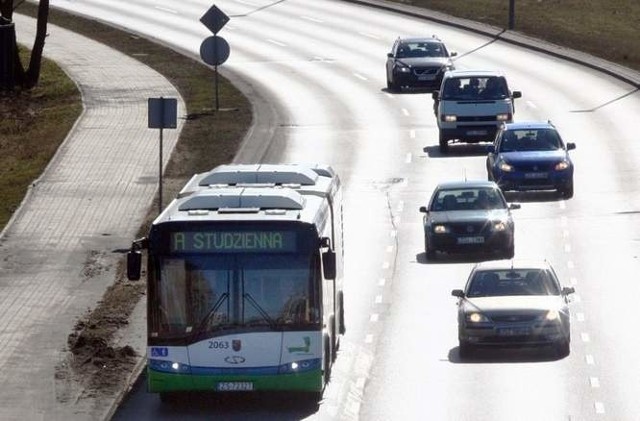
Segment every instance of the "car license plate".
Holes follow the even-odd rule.
[[[548,174],[545,172],[528,172],[524,174],[524,177],[527,179],[544,179],[548,177]]]
[[[487,135],[489,131],[485,130],[469,130],[465,133],[470,136],[480,136]]]
[[[480,236],[474,236],[472,237],[461,237],[457,238],[457,243],[460,244],[480,244],[484,243],[484,237]]]
[[[254,386],[252,382],[219,382],[216,387],[217,391],[221,391],[223,392],[227,391],[231,392],[238,391],[254,391]]]
[[[525,327],[519,327],[515,328],[498,328],[497,331],[498,336],[526,336],[530,334],[530,329]]]
[[[429,75],[420,75],[419,77],[418,75],[418,80],[421,81],[433,80],[434,78],[433,76]]]

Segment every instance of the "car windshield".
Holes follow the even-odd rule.
[[[446,211],[481,210],[504,209],[507,207],[506,202],[497,189],[486,187],[479,187],[477,188],[443,189],[438,191],[434,197],[430,210],[433,211]]]
[[[537,296],[560,295],[560,290],[557,282],[545,269],[510,269],[508,270],[490,270],[476,272],[469,284],[466,295],[470,298],[479,297],[516,296]]]
[[[435,42],[403,42],[398,48],[396,58],[409,58],[432,57],[447,57],[446,50],[442,44]]]
[[[525,129],[505,130],[502,135],[500,146],[500,152],[529,151],[550,151],[562,148],[562,142],[557,132],[552,129],[542,128],[544,129]]]
[[[502,77],[493,76],[489,77],[454,77],[446,79],[441,95],[442,100],[494,100],[505,99],[509,97],[509,92],[507,87],[506,80]]]

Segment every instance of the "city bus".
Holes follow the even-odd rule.
[[[319,165],[266,164],[258,165],[222,165],[208,172],[195,175],[152,224],[147,237],[134,241],[128,256],[127,269],[129,280],[141,278],[142,250],[146,248],[147,310],[148,335],[147,346],[147,368],[148,390],[159,394],[163,402],[173,402],[181,392],[194,391],[231,392],[269,391],[303,392],[317,400],[321,398],[337,353],[340,335],[345,333],[343,282],[343,239],[342,190],[339,178],[331,167]]]

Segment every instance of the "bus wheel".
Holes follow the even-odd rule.
[[[336,333],[336,325],[335,320],[332,316],[330,323],[331,339],[331,362],[335,362],[337,356],[337,352],[339,345],[338,339],[338,335]]]
[[[323,379],[325,386],[329,382],[331,375],[332,361],[333,361],[331,353],[331,338],[325,335],[324,347],[325,351],[324,360],[324,368]]]
[[[339,294],[338,298],[339,308],[339,320],[340,326],[339,333],[343,335],[346,333],[346,329],[344,313],[344,295],[342,291]]]
[[[175,404],[179,401],[179,397],[177,393],[173,392],[160,392],[159,395],[160,401],[164,404],[171,405]]]

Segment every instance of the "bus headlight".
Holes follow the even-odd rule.
[[[496,120],[499,121],[511,121],[512,117],[511,114],[507,113],[502,113],[504,114],[500,114],[496,115]]]
[[[456,122],[457,120],[457,116],[455,115],[442,115],[442,121],[447,122]]]

